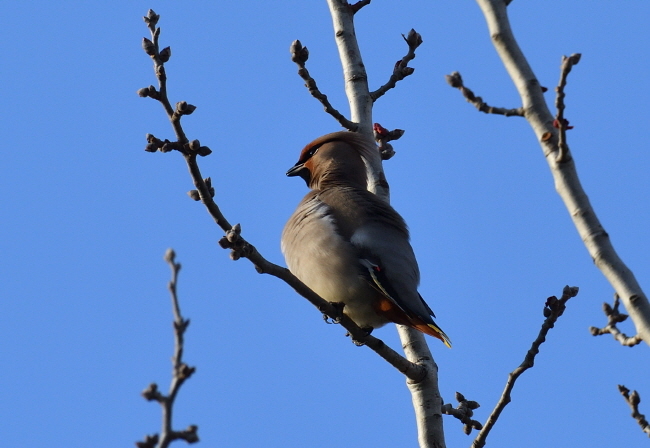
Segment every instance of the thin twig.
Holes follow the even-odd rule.
[[[186,430],[176,431],[172,429],[172,422],[173,406],[177,395],[182,385],[197,369],[189,366],[183,362],[182,357],[184,349],[184,334],[190,323],[189,319],[184,319],[181,313],[177,293],[177,280],[181,265],[175,262],[175,253],[172,249],[168,249],[165,254],[165,260],[170,266],[173,276],[167,286],[171,296],[174,319],[174,327],[175,343],[174,354],[172,358],[172,380],[168,394],[164,395],[160,392],[156,383],[152,383],[142,393],[143,397],[149,401],[157,401],[162,406],[162,426],[161,435],[156,434],[147,436],[144,441],[135,443],[140,448],[167,448],[173,440],[184,440],[191,444],[199,441],[196,425],[191,425]]]
[[[455,398],[459,403],[455,409],[450,403],[448,403],[442,406],[442,414],[452,415],[463,423],[463,432],[468,435],[471,433],[472,429],[481,430],[483,427],[481,423],[471,418],[474,410],[481,406],[478,402],[466,399],[460,392],[456,392]]]
[[[556,160],[559,164],[566,161],[570,158],[569,149],[566,140],[566,130],[572,128],[564,117],[564,111],[565,107],[564,100],[565,96],[564,89],[566,85],[568,76],[573,66],[579,63],[582,54],[577,53],[567,57],[563,55],[560,78],[556,91],[557,94],[555,104],[557,112],[553,125],[559,129],[558,146],[558,153]]]
[[[620,298],[617,292],[615,293],[613,306],[610,306],[607,302],[603,303],[603,310],[608,319],[608,323],[604,328],[590,327],[590,331],[593,336],[597,336],[610,333],[621,345],[631,347],[641,343],[642,339],[638,334],[632,337],[629,337],[617,328],[617,324],[625,321],[629,315],[619,312]]]
[[[539,348],[543,342],[545,342],[548,331],[553,328],[556,321],[563,313],[566,308],[566,303],[570,298],[575,297],[578,293],[578,287],[574,287],[564,286],[562,297],[559,300],[554,296],[548,298],[544,308],[544,315],[546,318],[537,337],[526,355],[522,364],[510,373],[504,390],[497,404],[492,412],[489,416],[483,428],[472,443],[472,448],[480,448],[484,446],[488,435],[504,409],[511,400],[511,393],[518,378],[523,372],[534,366],[535,357],[539,352]]]
[[[638,423],[641,427],[643,432],[645,432],[650,438],[650,425],[646,419],[644,415],[639,412],[638,407],[641,400],[640,396],[636,390],[631,393],[626,387],[622,385],[618,385],[619,392],[621,393],[630,407],[632,411],[631,415]]]
[[[349,120],[331,105],[326,95],[321,92],[318,88],[315,80],[310,75],[305,65],[309,55],[307,47],[303,47],[299,40],[294,40],[290,46],[291,58],[299,67],[298,74],[305,81],[305,85],[313,97],[320,101],[323,106],[325,111],[338,121],[344,128],[354,132],[358,130],[358,125]]]
[[[339,323],[346,329],[356,344],[361,345],[366,345],[414,382],[422,381],[427,375],[426,368],[403,357],[389,347],[382,341],[363,330],[344,314],[340,307],[323,299],[304,284],[287,269],[266,260],[253,245],[246,241],[241,235],[241,227],[238,223],[233,227],[223,215],[213,198],[214,194],[210,178],[204,179],[201,174],[197,161],[197,156],[208,155],[202,148],[197,140],[183,145],[179,142],[162,141],[148,134],[148,144],[146,150],[153,152],[159,150],[166,152],[175,149],[180,151],[185,159],[196,190],[190,191],[190,196],[195,199],[199,199],[205,206],[217,225],[226,232],[226,236],[219,241],[221,247],[231,249],[231,259],[236,260],[243,257],[249,259],[254,265],[257,272],[272,275],[284,281],[334,322]],[[156,95],[140,95],[149,96],[159,101],[170,103],[162,90]],[[174,125],[182,131],[182,127],[179,120]]]
[[[408,52],[404,57],[395,64],[392,75],[390,77],[387,83],[375,91],[370,93],[373,102],[385,94],[389,90],[395,87],[397,82],[414,73],[414,68],[408,67],[408,63],[416,57],[415,51],[423,42],[421,35],[413,29],[411,29],[407,36],[402,35],[408,46]]]
[[[459,89],[468,102],[474,105],[478,110],[487,114],[494,114],[503,115],[507,117],[512,116],[524,116],[524,111],[523,107],[508,109],[507,108],[493,107],[484,102],[481,97],[477,97],[470,89],[464,86],[462,78],[459,72],[454,72],[451,74],[445,76],[446,81],[451,87]]]

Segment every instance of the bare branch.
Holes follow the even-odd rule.
[[[515,39],[510,26],[506,6],[503,0],[476,0],[482,10],[487,22],[491,39],[522,100],[522,105],[527,120],[536,135],[553,176],[556,189],[564,203],[579,234],[595,264],[619,295],[635,326],[639,337],[650,346],[650,303],[631,270],[625,264],[617,254],[606,231],[601,224],[579,180],[574,162],[571,158],[563,163],[557,163],[558,147],[558,136],[557,129],[553,127],[554,118],[548,108],[540,84]]]
[[[473,415],[473,410],[481,406],[477,401],[469,401],[465,399],[464,395],[459,392],[456,392],[455,397],[459,404],[455,409],[450,403],[443,405],[442,410],[442,414],[452,415],[463,423],[463,430],[465,434],[469,435],[473,429],[479,430],[483,427],[481,423],[471,418]]]
[[[511,393],[514,387],[516,381],[521,374],[533,366],[536,355],[539,353],[539,348],[543,342],[545,342],[548,331],[553,328],[556,321],[563,313],[566,308],[566,303],[570,298],[575,297],[578,293],[578,287],[574,287],[564,286],[562,297],[558,299],[554,296],[548,298],[543,311],[545,318],[539,333],[526,355],[522,364],[510,373],[504,390],[497,404],[487,420],[482,430],[481,430],[472,444],[472,448],[480,448],[484,446],[488,435],[498,419],[501,413],[511,400]]]
[[[143,18],[149,29],[152,37],[151,41],[145,38],[143,40],[143,50],[152,58],[154,65],[154,71],[158,80],[159,86],[159,92],[152,85],[148,88],[138,90],[138,95],[151,97],[159,101],[163,106],[172,124],[178,142],[182,144],[189,143],[180,124],[180,118],[184,113],[176,113],[168,99],[167,94],[167,79],[164,67],[164,63],[168,61],[171,55],[171,51],[168,46],[160,52],[159,45],[160,28],[156,26],[160,16],[150,9],[147,15]],[[192,106],[192,110],[184,114],[190,114],[196,109]],[[144,94],[146,89],[147,94]]]
[[[636,390],[631,393],[626,387],[622,385],[618,385],[619,392],[621,393],[630,407],[632,411],[631,415],[638,423],[641,427],[643,432],[647,434],[650,438],[650,425],[643,414],[640,414],[638,407],[641,400],[640,396]]]
[[[362,8],[367,5],[371,3],[371,0],[362,0],[358,1],[354,4],[350,5],[351,13],[355,14]]]
[[[170,389],[166,396],[159,391],[157,385],[153,383],[141,393],[147,401],[156,401],[162,406],[162,428],[160,437],[156,434],[152,436],[147,436],[143,442],[136,442],[137,448],[167,448],[172,441],[182,439],[189,443],[195,443],[199,441],[197,432],[198,427],[193,425],[182,431],[173,431],[172,426],[172,416],[175,399],[182,385],[194,373],[196,369],[185,364],[182,359],[184,347],[184,334],[190,322],[182,317],[177,294],[177,280],[181,265],[175,262],[175,252],[171,249],[167,249],[164,259],[170,266],[172,273],[172,278],[168,284],[168,288],[171,296],[174,316],[174,323],[175,346],[172,361],[173,368]],[[154,12],[150,10],[150,15]]]
[[[406,380],[410,392],[415,413],[420,447],[428,447],[445,448],[445,442],[441,414],[442,401],[438,387],[438,368],[432,356],[423,334],[413,329],[397,324],[399,336],[407,359],[425,370],[426,374],[420,381]],[[345,83],[346,95],[350,104],[351,120],[359,124],[358,132],[369,137],[373,134],[372,110],[374,102],[369,92],[366,72],[356,38],[353,16],[346,0],[327,0],[332,19],[339,56],[342,64]],[[390,202],[389,186],[381,163],[367,165],[368,181],[367,189],[385,201]]]
[[[265,259],[252,244],[248,243],[241,235],[241,228],[239,224],[232,226],[224,216],[213,198],[214,190],[211,185],[211,179],[202,177],[196,158],[202,151],[198,140],[188,143],[162,141],[147,133],[148,144],[146,149],[155,151],[159,149],[164,152],[176,149],[183,154],[196,189],[189,192],[190,197],[200,200],[205,206],[217,225],[226,232],[226,236],[219,241],[221,247],[231,249],[231,259],[236,260],[243,257],[249,259],[254,265],[258,272],[272,275],[284,281],[306,299],[336,323],[340,323],[348,332],[357,345],[366,345],[414,382],[421,382],[427,375],[426,368],[401,356],[379,339],[370,335],[359,327],[343,313],[341,307],[326,301],[316,294],[296,277],[287,269],[272,263]],[[169,103],[166,96],[161,89],[159,101]],[[174,125],[184,135],[179,119]]]
[[[616,324],[625,321],[628,317],[628,315],[619,312],[620,299],[617,293],[615,293],[613,306],[610,306],[606,301],[603,305],[603,310],[608,319],[608,323],[604,328],[590,327],[590,331],[593,336],[597,336],[610,333],[621,345],[631,347],[639,344],[642,340],[638,334],[630,338],[618,329]]]
[[[559,129],[558,146],[558,154],[556,160],[559,163],[565,162],[570,157],[569,150],[566,140],[566,130],[572,128],[564,117],[564,111],[565,107],[564,100],[565,96],[564,89],[566,85],[568,75],[574,65],[578,64],[582,55],[578,54],[574,54],[569,57],[563,56],[561,68],[560,80],[556,89],[556,98],[555,105],[557,109],[556,117],[553,125]]]
[[[347,0],[327,0],[332,18],[337,46],[342,65],[346,93],[350,106],[350,120],[358,125],[357,132],[372,138],[372,109],[373,101],[369,93],[367,76],[356,38],[354,23],[354,14]]]
[[[419,382],[409,379],[405,382],[410,391],[416,419],[418,434],[418,440],[420,448],[445,448],[443,421],[441,413],[443,401],[439,391],[438,382],[438,368],[427,344],[424,334],[412,328],[402,325],[397,325],[398,332],[404,352],[409,360],[424,368],[427,375]]]
[[[415,413],[420,447],[428,447],[445,448],[444,432],[440,413],[442,401],[438,387],[437,366],[432,356],[423,334],[402,325],[397,325],[398,331],[403,348],[408,360],[423,368],[426,374],[420,381],[406,380],[410,392]],[[327,0],[332,18],[334,33],[343,69],[346,93],[350,106],[352,121],[359,124],[358,132],[369,137],[373,134],[372,110],[374,102],[368,88],[367,76],[356,37],[353,14],[347,0]],[[390,202],[389,186],[381,163],[367,167],[368,179],[367,189],[385,201]]]
[[[484,102],[481,97],[477,97],[470,89],[464,86],[462,78],[459,72],[454,72],[451,74],[445,76],[446,81],[451,87],[458,88],[469,103],[473,104],[478,110],[487,114],[497,114],[507,116],[524,116],[524,112],[523,108],[519,108],[509,109],[497,107],[493,107]]]
[[[318,88],[316,82],[310,75],[305,65],[309,55],[307,47],[303,47],[299,40],[294,40],[290,46],[291,58],[299,67],[298,73],[301,78],[306,82],[304,86],[308,88],[310,94],[315,98],[320,101],[323,106],[325,111],[337,120],[342,127],[354,132],[358,130],[358,125],[350,121],[331,105],[326,95],[321,92]]]
[[[408,52],[404,57],[395,64],[392,75],[387,83],[375,91],[370,93],[372,100],[375,101],[382,96],[389,90],[395,87],[397,82],[414,73],[414,68],[408,67],[408,63],[416,57],[415,50],[421,45],[423,41],[420,34],[413,29],[411,29],[407,36],[402,35],[408,46]]]

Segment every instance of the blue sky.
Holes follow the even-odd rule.
[[[171,100],[194,103],[198,111],[183,121],[187,133],[215,151],[200,162],[204,175],[212,177],[217,201],[230,222],[241,222],[244,234],[270,260],[283,264],[279,243],[281,228],[306,190],[302,181],[284,177],[306,142],[340,128],[307,93],[288,54],[291,41],[298,38],[311,50],[308,68],[336,108],[348,112],[326,1],[252,2],[13,2],[4,4],[0,16],[0,94],[3,106],[4,161],[1,165],[0,275],[2,312],[0,316],[0,416],[4,447],[124,447],[159,429],[160,409],[138,395],[152,380],[167,389],[172,349],[171,312],[166,286],[170,272],[161,257],[168,246],[174,247],[183,266],[179,288],[183,313],[193,321],[186,336],[186,361],[198,368],[177,399],[175,427],[197,424],[203,447],[278,447],[417,446],[412,408],[403,377],[366,348],[353,347],[340,327],[324,324],[318,312],[280,281],[257,274],[246,260],[233,262],[216,243],[222,234],[199,204],[186,198],[192,184],[180,154],[145,153],[145,133],[171,139],[172,132],[159,104],[134,92],[155,82],[150,61],[139,45],[147,31],[141,18],[151,6],[161,15],[162,44],[173,47],[167,70]],[[423,277],[420,289],[455,345],[450,351],[433,338],[430,344],[440,369],[440,390],[448,403],[457,390],[483,405],[475,414],[483,422],[500,394],[508,373],[519,364],[541,326],[544,300],[567,284],[581,287],[544,345],[533,369],[520,378],[511,402],[488,440],[488,446],[634,447],[648,444],[615,387],[620,383],[642,394],[641,412],[650,413],[647,345],[624,349],[606,337],[592,338],[587,327],[606,323],[600,307],[614,291],[594,266],[553,187],[551,176],[532,132],[523,119],[480,114],[444,82],[444,75],[459,70],[468,86],[494,106],[518,107],[519,99],[493,49],[479,8],[472,1],[375,1],[357,15],[357,33],[372,88],[383,84],[407,49],[400,35],[415,27],[425,40],[413,62],[415,73],[378,101],[373,119],[388,128],[406,129],[395,158],[385,164],[394,206],[408,221]],[[580,52],[584,57],[568,78],[566,116],[574,126],[569,141],[585,189],[620,255],[647,289],[649,282],[649,101],[650,4],[644,1],[610,2],[513,1],[509,11],[516,36],[551,101],[562,55]],[[445,419],[448,447],[470,446],[456,420]],[[399,349],[395,328],[389,325],[375,334]]]

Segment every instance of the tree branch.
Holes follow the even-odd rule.
[[[373,137],[372,107],[374,102],[369,92],[367,76],[356,38],[354,23],[354,14],[347,0],[327,0],[332,18],[335,37],[344,75],[346,95],[350,106],[351,120],[358,126],[356,131],[370,138]],[[382,163],[367,167],[368,181],[367,189],[388,202],[390,198],[389,186],[384,173]]]
[[[415,68],[408,67],[408,63],[415,58],[415,50],[421,45],[423,41],[420,34],[413,29],[411,29],[407,36],[402,35],[409,48],[407,54],[395,64],[392,75],[387,83],[375,91],[370,93],[373,102],[385,94],[389,90],[395,87],[397,82],[414,73]]]
[[[452,88],[458,88],[467,101],[475,106],[478,110],[487,114],[496,114],[503,115],[507,117],[512,116],[524,116],[523,108],[517,108],[509,109],[497,107],[493,107],[484,102],[481,97],[477,97],[470,89],[464,86],[460,72],[453,72],[452,74],[444,76],[447,82]]]
[[[350,8],[353,14],[355,14],[362,8],[367,5],[371,3],[371,0],[361,0],[359,1],[358,1],[354,4],[350,5]]]
[[[481,430],[483,427],[481,423],[471,418],[473,415],[473,410],[481,406],[478,402],[469,400],[469,402],[460,392],[456,392],[455,399],[460,403],[455,409],[450,403],[443,405],[442,410],[443,414],[451,415],[459,420],[464,424],[463,429],[464,433],[468,435],[471,433],[472,429]]]
[[[557,163],[564,163],[570,155],[568,146],[566,142],[566,130],[572,128],[564,117],[564,111],[565,107],[564,100],[565,96],[564,89],[566,85],[568,75],[574,65],[578,64],[582,55],[578,54],[574,54],[569,57],[563,56],[562,60],[560,80],[556,89],[556,101],[555,103],[557,111],[556,117],[553,125],[558,128],[559,132],[558,141],[558,154],[556,160]]]
[[[261,255],[254,246],[241,237],[241,225],[232,226],[224,216],[213,198],[214,194],[210,178],[203,179],[197,161],[197,155],[205,156],[211,153],[196,140],[189,143],[163,141],[147,133],[148,146],[144,149],[151,152],[158,150],[165,152],[175,149],[183,154],[196,189],[189,192],[191,197],[202,202],[216,223],[227,235],[219,241],[221,247],[231,249],[231,258],[235,260],[244,257],[252,262],[258,272],[272,275],[284,281],[335,322],[340,323],[348,332],[356,344],[368,346],[411,380],[416,382],[421,381],[426,375],[426,368],[401,356],[379,339],[370,335],[359,327],[343,313],[340,307],[323,299],[311,290],[288,270],[270,262]],[[164,72],[163,66],[156,47],[151,55],[154,60],[154,67],[156,74]],[[164,88],[154,95],[147,95],[165,104],[170,104]],[[187,141],[179,120],[172,121],[175,131]],[[159,16],[150,10],[149,15],[157,21]],[[159,27],[155,33],[159,36]]]
[[[545,305],[543,312],[546,318],[542,325],[537,337],[526,355],[522,364],[509,374],[505,388],[497,404],[492,412],[489,416],[483,428],[479,433],[472,444],[472,448],[480,448],[484,446],[488,435],[498,419],[501,413],[511,401],[511,393],[514,387],[516,381],[521,374],[533,366],[536,355],[539,353],[539,348],[543,342],[545,342],[548,331],[553,328],[556,321],[563,313],[566,308],[566,303],[570,298],[575,297],[578,293],[578,288],[574,287],[564,286],[562,297],[559,300],[554,296],[548,298]]]
[[[313,97],[320,101],[323,106],[325,111],[337,120],[341,126],[350,131],[355,132],[358,130],[358,125],[350,121],[331,105],[326,95],[321,92],[318,88],[316,82],[310,75],[305,65],[309,55],[307,47],[303,47],[299,40],[294,40],[290,46],[291,58],[293,62],[297,64],[299,68],[298,73],[301,78],[306,82],[305,86]]]
[[[445,443],[441,412],[442,401],[438,387],[438,368],[427,345],[423,334],[413,329],[400,325],[396,325],[407,359],[423,368],[427,375],[419,381],[407,380],[416,416],[419,444],[421,448],[445,448]],[[351,108],[351,120],[359,124],[358,132],[370,137],[373,131],[372,110],[374,102],[368,88],[367,77],[357,42],[352,12],[347,0],[327,0],[332,18],[335,36],[344,74],[346,93]],[[369,180],[367,189],[384,200],[390,202],[389,186],[384,173],[380,157],[378,163],[366,165]]]
[[[629,337],[623,333],[618,329],[616,324],[625,321],[628,317],[628,315],[619,312],[620,299],[617,293],[615,293],[613,307],[607,303],[603,303],[603,310],[608,319],[608,323],[604,328],[590,327],[590,331],[593,336],[597,336],[610,333],[621,345],[631,347],[638,344],[643,340],[637,335]]]
[[[632,412],[631,416],[636,420],[641,427],[643,432],[647,434],[650,438],[650,425],[643,414],[639,413],[638,406],[641,400],[640,396],[636,390],[629,394],[629,389],[622,385],[618,385],[619,392],[621,393],[630,407]]]
[[[172,360],[173,370],[172,380],[168,394],[164,395],[159,391],[156,383],[152,383],[142,392],[142,396],[149,401],[157,401],[162,406],[162,428],[160,437],[156,434],[151,436],[147,436],[143,442],[136,442],[137,448],[167,448],[172,441],[181,439],[191,444],[199,441],[197,430],[198,426],[192,425],[181,431],[172,430],[172,416],[175,399],[183,383],[195,372],[196,368],[189,366],[183,362],[182,357],[184,349],[184,334],[190,322],[182,317],[177,294],[177,278],[181,267],[180,263],[175,263],[175,252],[171,249],[167,249],[164,259],[170,266],[172,273],[172,278],[168,285],[171,297],[174,316],[174,323],[175,346]]]
[[[572,157],[558,164],[558,132],[553,126],[554,118],[549,111],[539,83],[517,43],[510,27],[505,0],[477,0],[486,19],[492,41],[521,97],[525,117],[537,136],[554,178],[556,189],[563,201],[582,239],[594,262],[619,295],[626,309],[630,314],[640,338],[650,345],[650,303],[631,271],[618,256],[606,232],[599,221],[579,180]]]

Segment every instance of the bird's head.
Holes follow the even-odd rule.
[[[365,189],[367,184],[367,165],[380,161],[378,151],[374,142],[358,133],[343,131],[325,135],[313,141],[304,147],[296,164],[286,172],[287,176],[302,176],[310,189],[320,189],[324,183],[333,182],[353,184]]]

